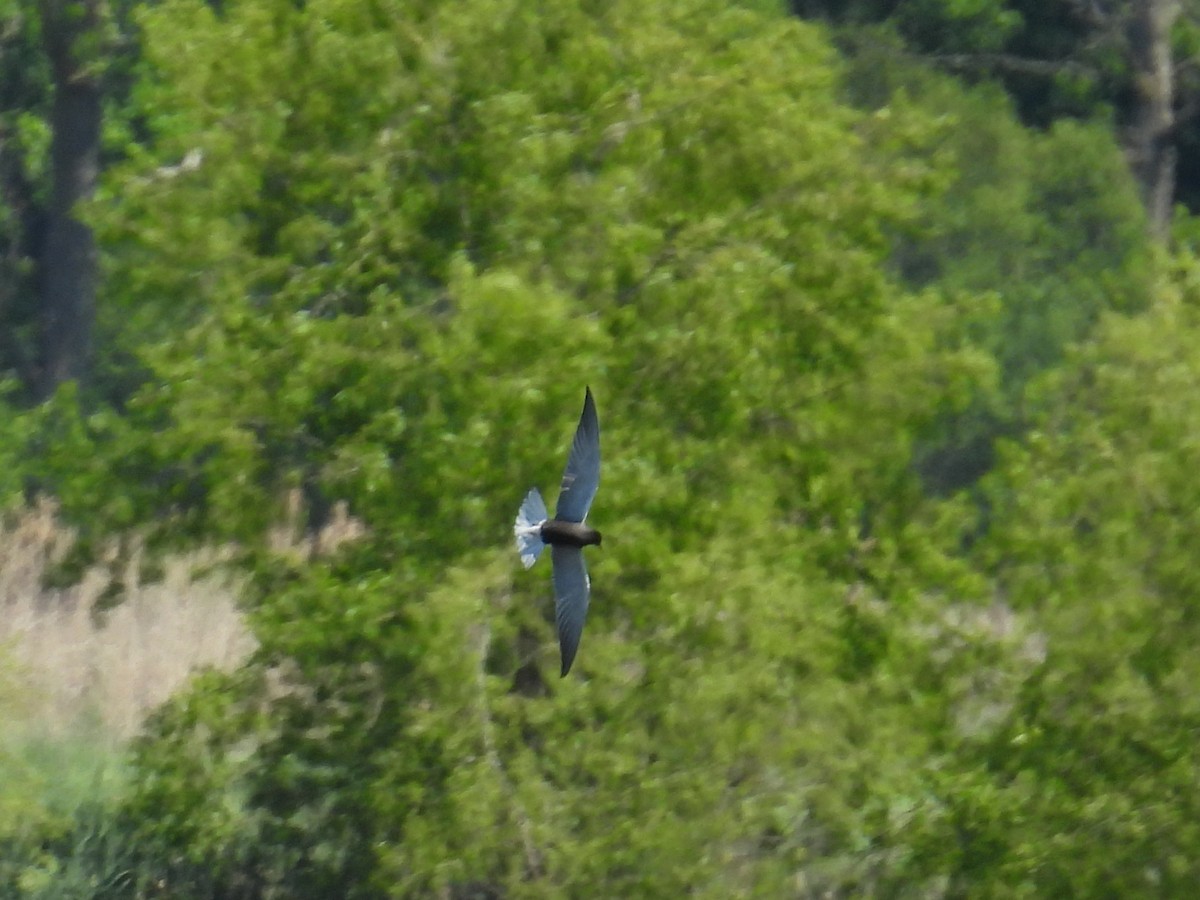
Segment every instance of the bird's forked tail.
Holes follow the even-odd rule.
[[[548,518],[546,507],[537,488],[532,488],[523,501],[514,525],[514,534],[516,538],[517,548],[524,566],[528,569],[536,562],[545,545],[540,536],[540,527]]]

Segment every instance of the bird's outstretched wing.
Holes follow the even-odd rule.
[[[556,519],[571,522],[581,522],[585,520],[598,487],[600,470],[600,430],[594,401],[589,387],[586,392],[583,410],[563,477],[556,510]]]
[[[590,583],[581,549],[563,545],[554,545],[550,548],[556,599],[555,608],[561,655],[561,676],[565,677],[571,667],[578,649],[588,607]]]

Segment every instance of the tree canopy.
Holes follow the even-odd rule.
[[[101,251],[99,396],[66,384],[49,403],[10,416],[0,437],[4,492],[53,491],[79,530],[81,560],[116,535],[161,549],[204,542],[233,543],[259,651],[237,672],[205,674],[157,713],[132,751],[133,784],[111,814],[134,859],[129,897],[157,888],[182,897],[577,896],[741,896],[1182,894],[1196,881],[1190,567],[1195,260],[1151,245],[1138,192],[1106,121],[1071,122],[1035,132],[1020,124],[1006,95],[889,54],[841,56],[826,28],[761,4],[468,0],[462,2],[168,0],[135,8],[139,59],[115,158],[83,212]],[[522,570],[511,546],[511,519],[529,486],[553,487],[586,384],[594,391],[605,433],[590,621],[571,677],[559,681],[548,579]],[[268,537],[299,495],[311,534],[343,503],[364,531],[332,552],[281,552]]]

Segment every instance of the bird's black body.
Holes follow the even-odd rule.
[[[591,545],[601,545],[602,538],[600,532],[584,524],[555,519],[551,519],[541,524],[540,533],[541,539],[546,543],[552,545],[563,545],[582,548]]]

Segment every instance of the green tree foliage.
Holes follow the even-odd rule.
[[[1074,351],[1061,370],[1042,380],[1030,397],[1032,436],[1005,448],[1000,468],[984,483],[990,503],[985,537],[972,550],[974,565],[991,581],[992,605],[955,618],[946,643],[921,665],[944,676],[955,724],[933,755],[924,793],[904,809],[904,833],[884,836],[904,851],[883,881],[897,890],[919,884],[954,895],[1056,895],[1187,896],[1195,879],[1196,808],[1189,786],[1198,777],[1192,748],[1198,712],[1194,698],[1196,618],[1191,609],[1195,587],[1189,555],[1196,535],[1191,506],[1194,437],[1191,410],[1200,363],[1196,355],[1195,263],[1185,261],[1172,286],[1163,290],[1152,310],[1136,318],[1107,316],[1094,341]],[[991,634],[991,641],[961,642],[973,632]]]
[[[886,232],[913,218],[910,189],[928,177],[922,165],[885,168],[863,137],[894,142],[896,128],[878,128],[836,102],[832,56],[808,31],[734,9],[713,16],[610,15],[620,27],[567,3],[527,18],[472,8],[371,16],[354,4],[322,14],[250,4],[218,19],[205,5],[146,13],[147,52],[164,73],[145,99],[158,113],[157,158],[135,162],[112,178],[113,213],[97,221],[109,249],[110,298],[136,315],[178,295],[202,309],[205,323],[150,354],[157,382],[135,402],[135,416],[179,423],[153,439],[153,452],[173,462],[179,497],[197,495],[205,529],[260,533],[280,486],[336,478],[338,495],[377,501],[393,517],[399,477],[413,509],[478,525],[498,521],[535,448],[544,462],[558,457],[537,427],[558,421],[588,373],[603,375],[642,426],[673,433],[629,491],[638,498],[661,496],[662,513],[695,500],[694,487],[659,472],[717,473],[757,433],[785,434],[808,376],[818,396],[827,375],[863,359],[863,338],[893,302],[878,265],[887,251]],[[146,175],[195,148],[204,154],[199,169],[167,180]],[[479,465],[453,476],[445,470],[441,432]],[[667,62],[661,51],[677,44],[681,55]]]
[[[918,227],[898,236],[890,262],[905,283],[941,292],[958,310],[960,333],[970,344],[985,351],[998,365],[998,382],[989,384],[959,415],[940,418],[922,446],[920,467],[929,490],[944,494],[971,484],[993,466],[995,438],[1019,434],[1024,428],[1023,395],[1030,380],[1060,363],[1069,346],[1088,337],[1104,312],[1144,310],[1153,291],[1154,256],[1145,235],[1145,218],[1122,156],[1103,125],[1064,121],[1041,133],[1019,126],[1004,95],[993,86],[970,89],[886,50],[858,54],[846,79],[855,102],[871,110],[937,109],[943,117],[937,137],[914,149],[948,178],[945,190],[926,195]]]
[[[1132,99],[1135,66],[1131,54],[1131,38],[1126,32],[1142,0],[1117,0],[1106,5],[1060,0],[925,0],[899,4],[882,0],[852,0],[843,3],[826,0],[792,0],[791,7],[801,16],[824,19],[847,26],[841,34],[850,44],[878,44],[882,39],[878,26],[899,37],[911,50],[928,56],[932,61],[973,78],[996,76],[1010,93],[1026,121],[1044,127],[1065,116],[1086,118],[1127,105]],[[1185,58],[1195,45],[1195,9],[1184,3],[1185,14],[1179,23],[1174,48]],[[1193,86],[1186,75],[1180,86],[1189,91]]]
[[[839,42],[848,49],[873,55],[885,46],[895,56],[917,56],[966,78],[1002,84],[1027,122],[1044,128],[1064,119],[1115,121],[1153,233],[1164,239],[1171,233],[1173,203],[1182,202],[1194,210],[1197,193],[1195,102],[1198,86],[1193,62],[1200,37],[1200,9],[1195,4],[1166,0],[1118,0],[1102,3],[1065,0],[922,0],[916,2],[796,0],[790,5],[798,14],[838,23]]]
[[[1193,847],[1196,837],[1194,798],[1185,787],[1198,777],[1192,741],[1200,715],[1195,699],[1197,620],[1192,601],[1198,588],[1191,556],[1196,539],[1194,401],[1199,371],[1194,263],[1187,263],[1177,286],[1160,298],[1152,313],[1134,320],[1111,318],[1094,343],[1076,353],[1065,370],[1043,385],[1035,400],[1038,427],[1028,446],[1010,449],[1003,474],[991,487],[995,518],[992,537],[980,547],[981,557],[1014,607],[1028,612],[1049,646],[1046,662],[1029,680],[1001,738],[1015,749],[992,763],[1007,805],[1019,805],[1030,819],[1018,841],[1004,840],[1010,853],[1025,859],[1046,892],[1184,895],[1197,876]],[[1080,863],[1070,867],[1046,852],[1047,845]]]
[[[165,715],[143,748],[135,814],[168,880],[214,878],[219,893],[247,879],[293,896],[533,887],[574,892],[602,882],[619,892],[785,890],[818,844],[832,849],[808,878],[830,886],[870,883],[851,852],[869,830],[865,787],[899,777],[924,740],[890,741],[911,709],[896,695],[870,739],[880,758],[843,764],[831,747],[854,745],[891,637],[878,587],[927,554],[899,528],[920,495],[906,470],[912,438],[937,410],[962,403],[990,365],[979,353],[937,345],[948,319],[933,294],[906,295],[884,277],[890,236],[916,222],[916,191],[939,180],[910,146],[936,129],[922,114],[873,118],[841,104],[837,61],[812,28],[717,3],[588,10],[564,1],[532,14],[506,2],[377,9],[352,3],[245,3],[221,13],[184,1],[148,9],[141,20],[155,77],[143,89],[157,141],[108,180],[109,213],[97,213],[115,303],[135,312],[181,295],[199,324],[144,356],[153,375],[122,423],[94,423],[98,469],[116,478],[129,522],[168,512],[173,527],[257,546],[288,488],[348,502],[371,536],[330,563],[294,564],[258,554],[253,606],[263,649],[247,673],[203,688]],[[597,521],[620,523],[594,567],[595,601],[579,680],[548,684],[541,672],[553,657],[546,572],[514,578],[506,526],[527,483],[557,478],[567,422],[586,381],[597,389],[608,450]],[[155,173],[196,149],[204,162],[169,179]],[[921,389],[929,377],[942,383],[933,404]]]
[[[110,170],[90,214],[106,258],[102,316],[126,333],[141,387],[120,409],[80,413],[72,392],[5,426],[6,490],[31,477],[59,494],[89,542],[135,526],[157,541],[233,540],[252,579],[245,600],[261,649],[240,672],[206,675],[157,714],[135,749],[134,787],[117,822],[145,893],[186,897],[991,895],[1126,892],[1183,884],[1192,874],[1187,634],[1186,495],[1173,441],[1187,442],[1190,314],[1184,301],[1146,304],[1153,277],[1129,183],[1102,129],[1078,125],[1030,135],[996,96],[910,70],[841,63],[817,27],[730,3],[424,2],[170,0],[138,11],[145,58],[134,96],[147,137]],[[598,399],[606,460],[593,517],[606,542],[592,557],[593,605],[574,673],[558,681],[549,572],[518,568],[508,526],[530,483],[553,492],[585,383]],[[988,440],[1008,426],[1015,438],[975,496],[930,496],[913,464],[978,420]],[[294,491],[303,496],[312,534],[342,500],[367,532],[330,555],[277,551],[267,537]],[[1161,404],[1135,387],[1166,372]],[[1144,415],[1160,429],[1122,437]]]

